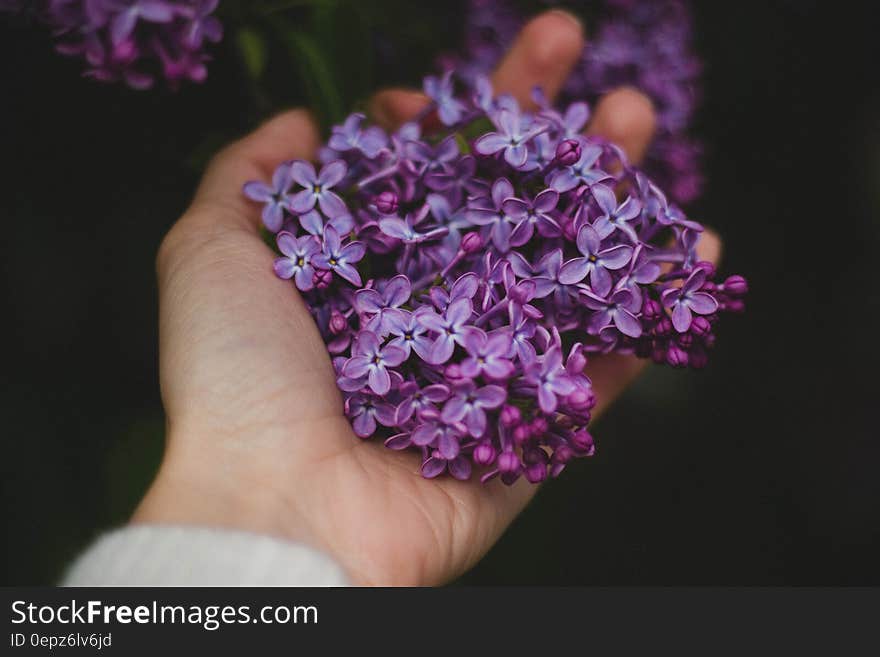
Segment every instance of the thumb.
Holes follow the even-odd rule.
[[[201,223],[205,214],[210,214],[214,228],[243,228],[253,231],[259,224],[259,213],[255,204],[244,197],[242,187],[247,181],[269,179],[275,169],[281,162],[291,159],[312,159],[319,148],[319,135],[316,123],[310,113],[300,108],[282,113],[269,120],[252,133],[226,147],[213,158],[206,171],[196,193],[190,209],[179,223],[186,226],[190,223]]]

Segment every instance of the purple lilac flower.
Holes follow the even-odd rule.
[[[365,246],[359,242],[351,242],[342,247],[341,239],[336,230],[328,226],[325,231],[322,251],[313,257],[312,261],[316,267],[334,272],[354,285],[361,286],[361,277],[353,264],[361,260],[365,254]]]
[[[718,310],[719,305],[716,299],[709,293],[700,291],[706,281],[706,272],[702,269],[696,269],[687,279],[680,289],[667,289],[662,296],[663,305],[672,309],[671,317],[674,328],[680,333],[684,333],[690,328],[694,313],[701,315],[710,315]]]
[[[366,375],[368,384],[374,393],[378,395],[385,395],[391,389],[391,379],[387,368],[399,365],[406,359],[406,352],[399,347],[387,345],[383,347],[375,334],[368,331],[361,331],[358,336],[353,352],[353,356],[343,365],[343,374],[348,377],[356,379]]]
[[[594,144],[589,144],[582,147],[581,155],[575,164],[565,167],[550,174],[548,181],[550,188],[560,193],[567,192],[581,185],[590,186],[609,179],[610,175],[596,166],[603,152],[602,148]]]
[[[512,346],[511,336],[505,331],[501,330],[488,334],[480,329],[472,329],[464,338],[464,347],[468,355],[461,363],[461,373],[466,377],[474,378],[483,375],[491,379],[503,379],[509,376],[514,372],[515,368],[509,357]]]
[[[562,97],[562,102],[577,101],[596,102],[603,94],[624,86],[636,88],[649,96],[654,106],[657,120],[655,136],[646,156],[645,169],[678,203],[687,203],[699,195],[702,182],[699,167],[701,146],[686,134],[700,95],[698,79],[702,65],[692,49],[692,23],[687,1],[681,0],[604,0],[601,4],[600,20],[590,20],[594,27],[578,64],[566,82]],[[441,58],[442,66],[458,68],[461,75],[474,83],[494,69],[527,19],[513,0],[469,0],[465,20],[464,52],[460,55],[447,55]],[[564,120],[569,135],[577,134],[576,121],[574,116]],[[581,2],[571,7],[574,11],[586,4]]]
[[[513,225],[512,220],[504,210],[504,202],[515,195],[510,181],[505,178],[500,178],[492,186],[490,196],[475,199],[470,202],[465,216],[472,224],[485,227],[486,237],[501,251],[507,251],[509,247],[509,240]]]
[[[604,239],[617,230],[623,231],[635,244],[639,241],[635,230],[628,222],[639,216],[641,212],[641,205],[629,195],[619,206],[613,191],[607,185],[596,185],[591,190],[593,197],[603,213],[594,219],[593,227],[600,238]]]
[[[473,308],[470,299],[462,298],[451,302],[441,317],[429,309],[419,314],[419,320],[422,325],[436,332],[438,336],[431,349],[430,360],[431,364],[443,364],[451,358],[455,345],[464,343],[465,335],[465,327],[473,312]]]
[[[293,162],[291,166],[291,174],[295,182],[305,189],[292,196],[290,207],[293,212],[300,214],[312,210],[317,204],[325,215],[331,219],[347,213],[347,209],[342,199],[331,189],[342,180],[347,171],[346,164],[342,160],[337,160],[324,165],[321,169],[320,173],[316,173],[314,166],[310,163],[299,160]]]
[[[451,396],[443,407],[441,418],[447,422],[464,422],[473,437],[479,438],[485,433],[487,424],[486,410],[499,408],[505,401],[508,395],[503,387],[496,385],[489,385],[478,388],[470,381],[465,381],[453,389]]]
[[[330,148],[341,153],[352,150],[357,150],[367,157],[372,158],[376,157],[382,149],[386,147],[388,139],[384,131],[377,127],[370,127],[361,130],[361,124],[366,118],[364,114],[354,113],[342,125],[334,128],[328,142]]]
[[[464,104],[455,98],[452,79],[452,71],[447,71],[442,77],[426,76],[423,87],[426,95],[434,101],[438,115],[442,123],[448,126],[458,123],[461,119],[465,109]]]
[[[274,271],[279,278],[286,279],[293,278],[297,287],[302,291],[312,290],[315,270],[312,264],[312,257],[321,251],[320,243],[312,236],[297,238],[289,232],[280,232],[277,236],[277,247],[285,257],[276,259],[274,266]]]
[[[503,201],[502,208],[505,213],[511,220],[514,226],[509,237],[510,245],[516,247],[521,246],[529,241],[532,237],[536,228],[541,236],[548,237],[555,237],[561,233],[561,229],[557,221],[549,213],[556,208],[559,200],[559,194],[551,189],[545,189],[530,201],[516,198],[509,198]]]
[[[588,329],[596,334],[601,329],[612,324],[622,333],[631,337],[636,338],[642,334],[642,327],[635,315],[639,310],[635,296],[628,290],[624,289],[616,290],[607,300],[587,289],[582,289],[580,293],[586,306],[595,312],[588,323]]]
[[[209,58],[204,49],[206,42],[216,43],[222,39],[223,31],[220,22],[213,14],[217,8],[218,0],[35,0],[27,3],[6,3],[0,11],[15,11],[28,10],[51,30],[57,41],[56,49],[62,54],[82,58],[86,65],[85,76],[108,82],[122,80],[135,89],[151,88],[160,74],[173,88],[182,80],[201,82],[206,76],[205,63]]]
[[[422,130],[414,124],[395,133],[382,148],[363,148],[363,138],[372,128],[358,115],[333,129],[334,147],[323,148],[321,173],[304,164],[282,163],[272,185],[248,183],[244,192],[281,218],[276,275],[294,279],[327,345],[355,435],[380,439],[390,449],[418,452],[423,476],[475,477],[484,482],[497,477],[507,485],[523,477],[534,484],[561,473],[572,459],[591,456],[596,448],[588,427],[597,399],[584,368],[590,355],[619,351],[676,367],[704,367],[716,338],[714,328],[723,313],[741,313],[749,284],[740,276],[719,277],[713,265],[698,261],[697,246],[703,228],[685,215],[643,171],[627,163],[619,147],[590,136],[575,136],[589,112],[583,105],[552,107],[541,96],[538,113],[522,112],[510,98],[493,98],[488,82],[478,77],[478,90],[459,72],[463,92],[441,100],[461,104],[461,115],[453,127]],[[522,132],[541,124],[543,132],[524,142],[526,165],[514,165],[503,157],[473,156],[487,119],[504,111],[520,117]],[[291,195],[289,188],[294,169],[304,190]]]
[[[553,413],[558,405],[558,397],[567,395],[574,391],[575,387],[562,365],[562,353],[558,347],[553,346],[540,358],[529,363],[526,368],[524,380],[536,387],[539,406],[546,413]]]
[[[262,220],[267,229],[273,232],[278,232],[284,223],[285,210],[291,211],[291,199],[289,192],[293,182],[293,162],[280,165],[274,173],[271,186],[258,181],[249,182],[244,187],[244,194],[252,200],[263,203]]]
[[[563,264],[559,272],[559,282],[567,285],[579,283],[589,276],[591,290],[602,297],[610,291],[612,284],[612,279],[610,271],[620,269],[626,266],[632,257],[633,249],[626,245],[617,245],[602,249],[600,235],[591,225],[585,225],[580,228],[577,237],[577,247],[583,257],[575,258]]]
[[[502,109],[492,118],[498,131],[488,133],[477,140],[474,147],[477,152],[484,155],[493,155],[502,151],[505,161],[516,169],[523,168],[528,160],[528,143],[531,139],[545,130],[545,126],[526,128],[523,124],[521,116],[518,112]]]

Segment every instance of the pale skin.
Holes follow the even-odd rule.
[[[208,168],[190,207],[165,237],[157,258],[160,299],[160,380],[167,421],[167,447],[160,470],[131,522],[215,526],[254,532],[310,545],[335,558],[356,585],[432,585],[447,582],[475,565],[539,489],[523,480],[509,487],[495,481],[487,485],[444,477],[428,481],[419,476],[420,456],[388,450],[380,441],[356,438],[347,420],[326,348],[300,296],[289,282],[277,279],[272,272],[273,253],[259,237],[259,210],[240,193],[244,181],[268,178],[281,160],[313,158],[321,139],[307,111],[295,110],[279,115],[217,155]],[[493,76],[496,91],[512,93],[526,106],[532,86],[541,84],[549,98],[556,95],[583,47],[583,29],[574,17],[553,10],[534,18],[523,30]],[[597,103],[588,131],[619,143],[635,163],[642,158],[655,129],[651,102],[635,90],[619,89]],[[615,355],[592,359],[588,367],[602,411],[643,368],[635,358]],[[376,119],[390,128],[420,112],[426,102],[419,92],[388,89],[375,95],[370,106]],[[698,245],[702,259],[717,261],[721,245],[713,234],[706,234]]]

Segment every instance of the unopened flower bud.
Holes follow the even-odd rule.
[[[326,289],[332,283],[332,273],[330,270],[316,269],[313,278],[313,283],[316,288],[321,289]]]
[[[444,374],[447,379],[452,382],[460,381],[464,378],[459,364],[454,363],[447,366],[444,371]]]
[[[657,301],[652,299],[647,299],[643,305],[642,312],[645,319],[650,322],[658,321],[663,315],[662,305]]]
[[[462,239],[460,247],[463,252],[467,254],[471,254],[476,252],[483,248],[483,240],[478,232],[474,231],[466,234]]]
[[[535,463],[526,467],[524,473],[525,477],[530,483],[535,484],[539,483],[545,480],[547,476],[547,465],[544,463]]]
[[[590,433],[585,429],[580,429],[572,434],[569,440],[574,449],[591,454],[594,449],[594,440]]]
[[[697,316],[693,318],[690,329],[694,334],[700,337],[706,336],[711,330],[711,323],[705,317]]]
[[[689,353],[688,363],[691,368],[698,369],[704,368],[708,363],[708,355],[705,350],[699,347],[692,349]]]
[[[373,202],[379,213],[387,215],[396,213],[399,207],[399,202],[397,194],[390,190],[386,190],[374,197]]]
[[[564,166],[569,166],[574,165],[580,159],[582,151],[581,145],[577,140],[571,139],[565,139],[557,145],[555,156],[558,163]]]
[[[740,299],[730,299],[723,304],[723,308],[727,311],[733,313],[742,313],[745,309],[745,303]]]
[[[746,279],[739,275],[732,275],[725,280],[722,287],[723,291],[732,296],[738,297],[747,294],[748,290],[748,285]]]
[[[329,330],[333,335],[337,335],[345,331],[348,326],[347,320],[339,310],[333,308],[329,320]]]
[[[513,437],[514,441],[517,445],[521,445],[527,441],[531,436],[530,425],[526,424],[520,424],[514,428],[513,433]]]
[[[591,410],[595,405],[595,396],[590,389],[583,388],[579,388],[566,397],[566,402],[572,409],[582,412]]]
[[[501,473],[515,473],[520,467],[520,462],[518,457],[511,451],[505,451],[498,456],[497,463],[497,467]]]
[[[688,356],[687,352],[677,345],[671,345],[666,355],[666,362],[673,367],[679,368],[682,367],[686,367],[688,363]]]
[[[475,446],[473,453],[473,459],[476,464],[485,466],[494,462],[497,455],[495,448],[488,441]]]
[[[716,268],[714,264],[710,262],[706,261],[701,261],[695,264],[694,269],[702,269],[705,271],[707,280],[708,280],[714,277],[716,272]]]
[[[502,425],[509,428],[519,424],[521,420],[522,416],[520,409],[518,407],[507,404],[502,409],[500,415],[500,421]]]
[[[548,423],[546,419],[542,417],[536,417],[531,421],[530,426],[531,433],[533,437],[540,437],[547,433],[548,427]]]
[[[679,335],[677,339],[678,344],[683,348],[681,349],[688,350],[692,346],[694,341],[694,337],[692,333],[688,332]]]
[[[666,361],[666,349],[662,346],[656,345],[653,350],[651,356],[652,361],[656,364],[664,364]]]

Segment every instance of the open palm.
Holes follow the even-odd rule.
[[[245,180],[266,179],[282,160],[313,157],[318,147],[318,135],[307,112],[293,110],[274,119],[251,135],[225,149],[211,164],[190,209],[169,233],[159,253],[161,386],[168,419],[168,445],[161,472],[136,514],[135,521],[215,524],[270,534],[314,545],[332,555],[358,584],[432,584],[446,581],[470,567],[489,549],[537,489],[523,479],[509,487],[495,481],[485,485],[448,478],[422,479],[418,454],[388,450],[379,442],[356,438],[345,416],[329,355],[305,304],[292,285],[273,276],[271,251],[258,236],[258,211],[239,192]],[[553,10],[535,19],[525,28],[495,74],[495,89],[512,93],[527,105],[530,88],[539,83],[550,97],[558,90],[583,48],[581,29],[571,17]],[[654,128],[650,103],[636,91],[618,90],[600,101],[590,129],[620,143],[636,161],[644,151]],[[630,357],[611,356],[591,362],[590,371],[599,400],[606,405],[637,373],[641,365]],[[417,113],[426,101],[414,92],[390,90],[378,94],[372,105],[377,119],[391,125]],[[703,239],[703,258],[717,257],[717,241]]]

